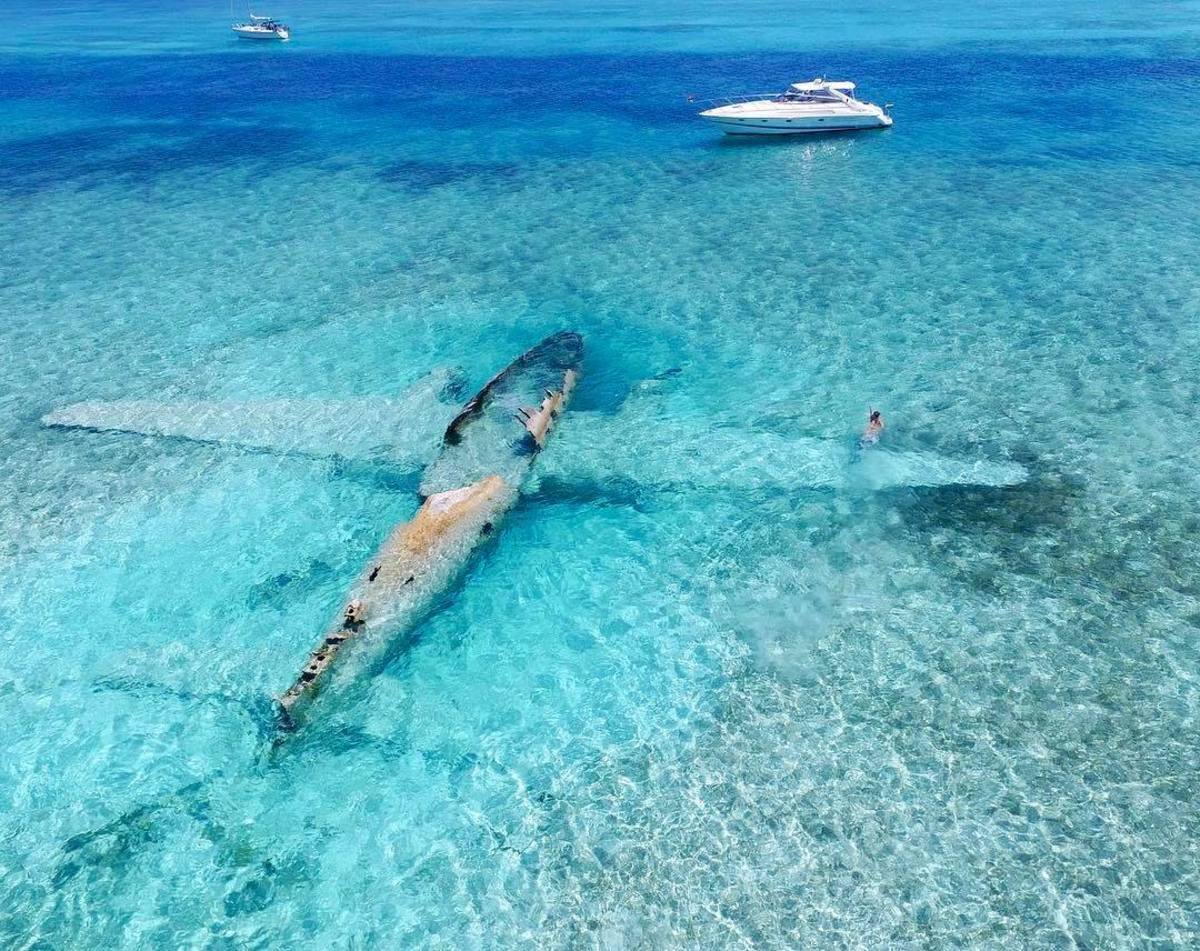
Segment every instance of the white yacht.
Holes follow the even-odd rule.
[[[232,24],[232,30],[237,36],[250,39],[285,40],[290,40],[290,28],[270,17],[264,16],[258,16],[251,13],[248,22]]]
[[[855,82],[831,82],[819,77],[811,82],[795,83],[782,93],[768,98],[742,98],[701,112],[700,116],[716,123],[726,134],[791,134],[890,127],[894,122],[888,113],[889,104],[880,106],[854,98]]]

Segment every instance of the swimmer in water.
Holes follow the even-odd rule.
[[[869,411],[868,423],[860,439],[860,447],[865,448],[871,446],[878,442],[881,434],[885,427],[885,424],[880,412],[872,408]]]

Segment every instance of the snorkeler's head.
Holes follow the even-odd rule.
[[[869,418],[870,422],[878,422],[880,418],[880,411],[876,410],[871,410]]]

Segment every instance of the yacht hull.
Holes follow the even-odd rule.
[[[280,41],[290,39],[290,33],[285,32],[257,30],[245,30],[235,27],[231,29],[237,36],[244,39],[261,40],[271,40]]]
[[[788,135],[859,130],[888,127],[893,123],[888,116],[863,115],[855,116],[785,118],[769,118],[718,116],[704,116],[728,135]]]

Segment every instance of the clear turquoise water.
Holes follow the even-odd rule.
[[[218,3],[170,9],[137,0],[0,13],[0,433],[0,712],[0,938],[13,947],[1189,946],[1199,934],[1200,545],[1194,412],[1200,375],[1200,155],[1192,116],[1200,89],[1195,3],[948,4],[738,5],[476,3],[276,7],[297,33],[286,48],[238,47]],[[856,491],[761,482],[646,484],[621,476],[540,480],[440,607],[356,694],[275,757],[267,755],[269,698],[284,689],[375,544],[415,507],[414,478],[371,463],[40,426],[44,413],[81,400],[389,397],[431,369],[458,364],[478,384],[526,346],[563,327],[586,335],[585,377],[565,422],[619,414],[630,388],[673,367],[657,410],[694,437],[851,440],[869,403],[886,409],[887,447],[1022,463],[1032,476],[1023,486]],[[728,142],[696,122],[684,97],[756,90],[820,72],[849,76],[896,107],[892,131],[782,143]],[[665,442],[657,463],[688,472],[704,462]]]

